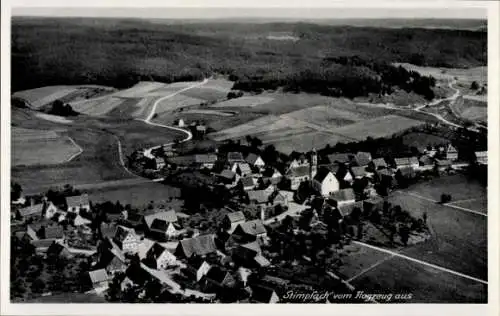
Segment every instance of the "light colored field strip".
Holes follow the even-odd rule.
[[[465,208],[454,205],[447,203],[443,204],[441,204],[441,205],[460,210],[482,216],[487,217],[488,215],[484,213]],[[432,199],[430,199],[412,192],[408,192],[396,191],[402,194],[406,194],[420,199],[435,203],[439,203],[440,202]]]
[[[449,205],[459,203],[473,201],[481,199],[479,198],[470,198],[472,199],[468,199],[458,200],[448,203]]]
[[[66,160],[65,162],[69,162],[70,161],[79,155],[83,152],[83,150],[71,137],[67,136],[67,137],[73,144],[75,146],[78,148],[79,152],[74,154],[67,159]]]
[[[429,267],[445,272],[464,278],[487,285],[488,283],[487,281],[476,278],[456,271],[439,266],[420,260],[389,250],[364,243],[357,241],[353,241],[353,243],[363,246],[386,253],[390,254],[397,257]]]
[[[363,270],[359,273],[347,280],[347,282],[350,282],[362,275],[371,270],[390,259],[394,258],[395,255],[393,254],[379,261],[367,268]]]

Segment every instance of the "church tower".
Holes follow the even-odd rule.
[[[317,172],[317,153],[314,147],[311,154],[310,165],[310,179],[312,180],[315,176]]]

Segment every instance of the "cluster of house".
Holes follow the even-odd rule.
[[[127,226],[117,226],[115,233],[105,238],[98,248],[97,256],[89,276],[95,291],[100,292],[105,291],[116,273],[121,271],[126,276],[121,283],[123,289],[129,284],[142,285],[147,278],[155,278],[172,289],[181,288],[177,282],[175,275],[180,275],[188,280],[186,284],[196,284],[197,290],[179,290],[178,293],[197,293],[206,297],[223,289],[230,290],[240,283],[248,293],[245,301],[270,303],[278,301],[275,291],[262,284],[246,284],[253,269],[270,266],[270,262],[263,256],[261,247],[268,242],[266,229],[260,220],[246,220],[243,212],[233,212],[226,214],[219,227],[224,232],[217,236],[213,234],[195,235],[189,238],[181,238],[175,241],[175,236],[179,236],[175,231],[175,211],[157,212],[147,216],[129,217]],[[151,235],[141,229],[138,223],[151,229],[158,220],[168,222],[171,229],[168,242],[156,235]],[[132,263],[134,257],[140,261],[139,265]],[[183,284],[183,288],[190,287]]]
[[[65,198],[65,207],[60,208],[55,205],[44,196],[41,203],[34,203],[32,199],[29,206],[16,209],[11,215],[13,219],[20,220],[26,223],[26,231],[19,231],[20,236],[26,234],[30,237],[31,243],[35,248],[36,252],[41,253],[45,253],[50,246],[55,243],[67,246],[67,242],[62,223],[77,228],[84,233],[91,234],[90,224],[91,220],[80,215],[80,212],[90,211],[90,205],[89,198],[87,194],[76,196],[70,196]]]

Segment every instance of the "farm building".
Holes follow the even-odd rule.
[[[452,167],[452,161],[450,160],[446,160],[436,159],[435,164],[436,167],[438,171],[443,171],[450,170]]]
[[[222,222],[222,228],[228,230],[229,233],[232,233],[236,227],[240,224],[244,223],[246,219],[243,213],[244,212],[238,211],[239,212],[227,213]]]
[[[161,157],[155,157],[153,160],[154,168],[155,170],[159,170],[163,169],[166,165],[165,159]]]
[[[427,155],[424,155],[419,158],[419,165],[418,170],[423,171],[428,170],[432,170],[434,167],[434,159]]]
[[[67,209],[68,212],[78,213],[83,210],[88,212],[89,210],[90,212],[90,204],[88,194],[81,194],[83,195],[66,197],[66,201]]]
[[[254,153],[250,153],[245,159],[246,161],[249,165],[258,169],[261,170],[265,167],[265,163],[262,158],[258,155]]]
[[[36,204],[21,208],[16,211],[16,217],[17,217],[24,220],[40,218],[42,217],[42,213],[45,206],[45,204],[41,203],[40,204]]]
[[[341,167],[341,169],[340,167],[335,175],[338,180],[341,181],[345,182],[351,185],[354,179],[350,171],[344,167]]]
[[[159,270],[163,270],[176,263],[176,257],[169,251],[164,247],[158,243],[154,243],[152,247],[147,251],[146,255],[145,264],[152,268]]]
[[[187,270],[192,277],[198,282],[208,273],[212,266],[204,260],[194,260],[187,266]]]
[[[223,183],[230,185],[234,185],[236,183],[237,179],[237,175],[233,171],[225,169],[221,173],[217,175],[219,180]]]
[[[203,168],[212,169],[214,166],[217,160],[217,155],[213,154],[198,154],[194,156],[194,161],[195,165],[199,168]]]
[[[281,173],[276,169],[272,167],[267,167],[262,173],[262,179],[264,183],[270,183],[274,185],[278,184],[282,179],[283,177]]]
[[[249,203],[254,204],[265,204],[269,202],[272,192],[269,192],[265,190],[249,190],[247,192],[246,191]]]
[[[123,272],[126,270],[127,266],[125,258],[119,251],[115,251],[115,249],[104,249],[100,255],[98,265],[101,268],[105,269],[108,274],[113,275],[118,272]]]
[[[375,158],[377,159],[373,159],[369,164],[370,169],[374,171],[376,171],[382,169],[387,168],[387,164],[384,158]]]
[[[176,257],[181,258],[190,258],[194,255],[197,255],[199,257],[204,257],[209,254],[217,252],[217,249],[214,240],[215,236],[211,234],[209,235],[202,235],[195,237],[181,240],[178,245],[175,252]]]
[[[242,177],[244,177],[252,174],[252,171],[249,164],[245,162],[240,162],[238,163],[234,163],[231,167],[231,171],[237,174]]]
[[[339,190],[339,182],[335,176],[328,169],[324,168],[320,168],[315,176],[312,181],[312,186],[314,190],[323,196],[327,196],[331,193]]]
[[[338,207],[348,204],[351,204],[355,202],[355,194],[352,188],[345,188],[347,189],[342,189],[338,191],[333,192],[328,196],[329,200],[334,202],[334,204]]]
[[[275,291],[272,288],[259,285],[253,285],[251,288],[252,293],[250,298],[250,302],[259,303],[272,304],[277,303],[279,302],[279,298]]]
[[[398,169],[404,168],[407,167],[411,167],[415,169],[418,169],[419,165],[419,162],[417,158],[415,157],[406,157],[404,158],[396,158],[394,159],[395,163],[395,168]]]
[[[174,239],[178,237],[181,232],[182,234],[181,227],[177,223],[177,216],[175,210],[171,210],[165,211],[158,212],[148,215],[144,217],[144,221],[148,230],[151,235],[156,237],[160,239],[165,239],[169,240]]]
[[[245,240],[249,242],[256,241],[260,244],[265,244],[267,241],[267,231],[264,226],[261,220],[257,219],[257,220],[248,221],[238,225],[232,234],[239,236],[241,240]]]
[[[301,155],[299,158],[295,159],[292,160],[288,165],[287,170],[303,167],[309,167],[310,163],[309,160],[306,159],[305,155]]]
[[[138,249],[139,241],[139,237],[136,235],[134,230],[123,226],[118,226],[114,236],[113,240],[120,249],[121,251],[126,252],[136,253]]]
[[[236,281],[229,271],[216,266],[211,267],[207,274],[203,277],[202,281],[204,284],[204,290],[207,291],[217,290],[221,288],[230,288],[236,285]]]

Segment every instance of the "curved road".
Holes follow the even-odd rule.
[[[201,82],[199,82],[190,86],[177,91],[169,95],[164,96],[155,101],[153,105],[150,113],[146,119],[137,119],[144,122],[149,125],[161,127],[166,128],[185,133],[187,135],[180,143],[188,141],[192,139],[192,133],[188,130],[173,126],[166,125],[158,123],[151,122],[152,118],[153,118],[157,108],[158,104],[164,100],[168,99],[188,90],[204,85],[208,82],[208,77]],[[169,146],[174,144],[174,142],[156,146],[146,149],[144,153],[145,156],[151,158],[153,157],[151,153],[152,150],[158,148],[162,146]]]

